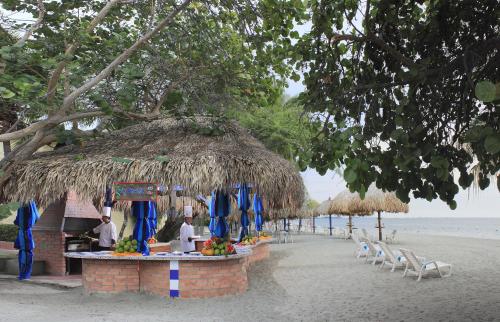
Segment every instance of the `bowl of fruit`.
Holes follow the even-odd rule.
[[[244,237],[238,245],[241,246],[248,246],[255,245],[258,239],[257,238],[257,237],[252,236],[248,235]]]
[[[201,254],[205,256],[227,256],[232,254],[236,254],[236,250],[229,240],[227,241],[216,237],[212,237],[212,238],[204,242],[203,247],[202,251],[201,249]]]
[[[115,249],[114,255],[118,256],[121,255],[125,256],[129,256],[137,254],[137,244],[138,244],[137,240],[129,238],[130,237],[124,237],[123,239],[119,241]]]

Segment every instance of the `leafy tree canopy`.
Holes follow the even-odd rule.
[[[310,141],[318,130],[318,123],[311,123],[309,118],[300,102],[295,98],[287,100],[285,96],[280,96],[272,104],[256,107],[252,107],[242,111],[233,109],[229,115],[238,120],[241,125],[249,129],[253,135],[265,144],[270,149],[297,164],[300,169],[305,170],[311,159]]]
[[[417,198],[425,198],[429,201],[438,197],[447,202],[453,210],[456,206],[454,198],[459,189],[453,178],[453,170],[460,172],[459,185],[466,189],[474,180],[469,168],[476,162],[480,165],[479,186],[483,189],[489,185],[489,176],[500,170],[500,113],[499,109],[500,87],[500,11],[497,0],[455,1],[433,0],[425,1],[381,0],[364,1],[328,0],[311,0],[309,4],[312,25],[311,30],[300,38],[296,47],[301,59],[295,59],[296,67],[303,70],[307,91],[302,94],[301,98],[307,110],[316,113],[316,119],[324,124],[321,133],[312,139],[313,149],[312,165],[321,173],[345,164],[344,177],[351,190],[365,191],[372,181],[380,188],[396,191],[400,200],[409,201],[410,191]]]

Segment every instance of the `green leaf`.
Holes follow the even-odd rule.
[[[16,94],[8,89],[4,87],[0,87],[0,96],[3,98],[8,99],[14,97]]]
[[[432,162],[430,162],[433,167],[437,169],[442,169],[448,171],[449,163],[447,159],[441,156],[432,156],[431,161]]]
[[[475,91],[476,97],[480,100],[484,102],[491,102],[495,100],[496,94],[496,85],[489,81],[482,81],[477,83],[475,87]]]
[[[455,210],[457,208],[457,204],[455,200],[452,200],[448,202],[448,204],[451,210]]]
[[[300,81],[300,75],[299,75],[295,73],[294,73],[290,76],[290,80],[291,79],[296,82]]]
[[[489,136],[485,139],[484,146],[487,152],[491,153],[492,154],[496,154],[500,152],[500,134],[494,134]]]
[[[356,181],[357,180],[357,176],[356,172],[352,169],[351,168],[347,168],[344,172],[344,178],[346,182],[350,184]]]
[[[79,155],[75,155],[74,158],[75,161],[81,161],[85,159],[87,157],[83,154],[77,154]]]
[[[160,155],[159,155],[155,157],[155,159],[163,163],[168,163],[170,160],[170,158],[166,156]]]
[[[124,158],[118,157],[114,157],[111,159],[115,162],[117,162],[125,164],[129,164],[133,161],[132,160]]]

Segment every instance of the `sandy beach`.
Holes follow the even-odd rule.
[[[0,321],[136,321],[140,319],[149,321],[351,321],[499,321],[500,293],[500,240],[494,240],[407,234],[399,236],[398,242],[390,246],[396,250],[399,246],[414,250],[419,255],[453,264],[453,275],[447,279],[429,278],[417,283],[415,278],[402,278],[402,270],[392,273],[364,263],[353,256],[354,242],[324,236],[294,235],[294,244],[272,244],[271,258],[252,267],[249,274],[250,282],[249,290],[243,296],[196,300],[183,300],[132,294],[108,296],[98,295],[86,296],[81,288],[68,290],[7,280],[0,280]]]

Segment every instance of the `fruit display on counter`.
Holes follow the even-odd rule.
[[[259,236],[259,240],[267,240],[272,239],[272,236],[265,232],[260,232]]]
[[[258,239],[258,238],[253,236],[247,235],[249,236],[245,236],[240,243],[237,244],[240,246],[246,246],[255,245]]]
[[[236,251],[233,245],[228,241],[216,237],[212,237],[212,238],[204,242],[203,247],[201,251],[202,255],[207,256],[228,256],[226,255],[236,254]]]
[[[122,254],[125,255],[129,255],[138,254],[137,251],[137,240],[128,238],[129,237],[125,237],[120,241],[119,241],[116,247],[114,255],[118,255]]]

